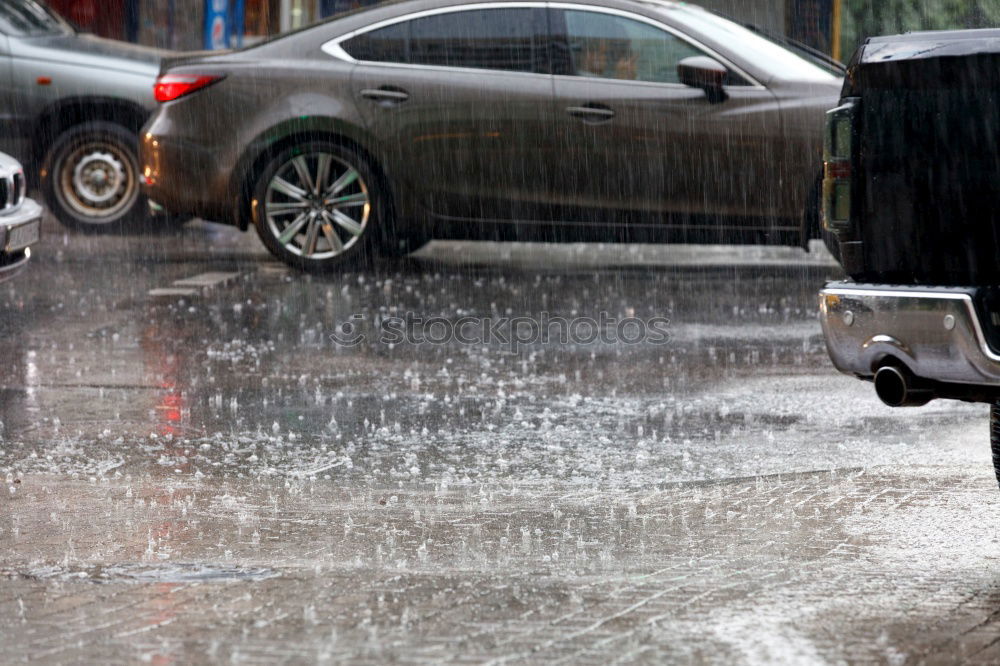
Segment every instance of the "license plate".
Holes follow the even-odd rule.
[[[6,251],[10,252],[19,250],[29,246],[39,240],[39,235],[40,221],[36,220],[26,224],[20,225],[9,230],[6,247]]]

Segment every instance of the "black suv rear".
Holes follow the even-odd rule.
[[[852,280],[828,284],[821,293],[821,318],[831,358],[839,370],[873,382],[880,399],[893,406],[919,405],[940,397],[992,403],[995,461],[1000,459],[1000,252],[1000,29],[918,33],[870,39],[859,49],[849,65],[840,105],[828,113],[824,183],[824,225],[838,239],[841,261]]]
[[[841,240],[841,256],[848,274],[858,280],[923,284],[969,285],[1000,282],[1000,77],[1000,30],[972,30],[968,31],[921,33],[871,39],[856,53],[848,69],[841,106],[830,113],[827,164],[828,214],[827,225]]]

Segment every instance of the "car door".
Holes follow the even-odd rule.
[[[554,89],[559,148],[564,157],[558,189],[576,220],[590,223],[675,224],[687,230],[736,237],[748,227],[771,225],[778,203],[773,183],[764,182],[765,165],[773,161],[780,141],[780,120],[775,96],[724,62],[729,69],[725,100],[711,100],[704,90],[681,84],[676,66],[682,59],[694,56],[718,57],[655,20],[621,11],[587,6],[553,8],[552,22],[556,47]]]
[[[552,82],[549,66],[549,43],[544,4],[483,8],[467,7],[423,12],[349,37],[339,44],[358,63],[352,75],[352,90],[363,118],[385,152],[389,176],[411,192],[423,207],[441,217],[498,220],[537,219],[550,189],[544,147],[551,122]]]

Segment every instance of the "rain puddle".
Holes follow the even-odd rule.
[[[5,570],[0,569],[0,577],[69,582],[75,581],[106,584],[115,583],[208,583],[264,580],[280,575],[277,571],[263,567],[243,567],[201,563],[170,563],[158,564],[124,563],[115,565],[84,567],[68,567],[56,565],[29,568],[23,571]]]

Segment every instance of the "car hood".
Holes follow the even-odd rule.
[[[72,65],[154,76],[158,73],[161,60],[172,52],[114,40],[106,39],[87,34],[63,34],[11,40],[11,49],[15,57],[46,61],[61,65]]]

